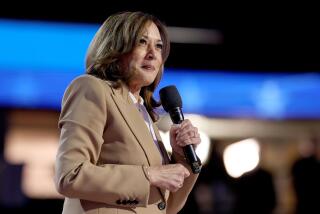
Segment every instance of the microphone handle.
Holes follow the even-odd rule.
[[[195,174],[200,173],[201,169],[201,163],[199,159],[196,154],[192,145],[187,145],[183,147],[184,154],[187,160],[187,161],[191,168],[193,173]],[[184,116],[180,108],[178,107],[175,108],[169,111],[170,117],[174,124],[180,124],[184,120]]]
[[[191,167],[193,173],[195,174],[200,173],[201,169],[201,163],[199,159],[198,159],[196,154],[192,145],[187,145],[183,147],[183,150],[186,158],[188,162]]]

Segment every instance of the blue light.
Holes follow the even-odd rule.
[[[29,108],[33,109],[42,108],[60,110],[60,104],[64,91],[73,78],[84,73],[84,61],[87,48],[99,25],[62,23],[4,20],[0,20],[0,107],[19,108]],[[162,81],[155,94],[157,99],[159,89],[170,84],[176,85],[183,99],[183,112],[201,114],[213,117],[268,119],[320,119],[320,73],[262,73],[256,72],[244,73],[214,70],[208,71],[166,68]]]
[[[0,54],[0,65],[2,68],[17,68],[15,69],[28,68],[35,69],[41,72],[41,69],[55,69],[55,71],[70,69],[71,72],[82,70],[84,69],[84,59],[87,48],[94,34],[98,28],[98,26],[94,25],[58,23],[6,20],[0,20],[0,45],[1,49]]]

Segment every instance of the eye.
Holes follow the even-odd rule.
[[[142,37],[139,41],[139,44],[143,44],[143,45],[147,44],[147,40],[143,38]]]
[[[161,43],[157,44],[156,43],[156,48],[162,50],[163,48],[163,44]]]

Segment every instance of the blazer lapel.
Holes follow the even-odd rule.
[[[159,133],[159,130],[156,124],[154,122],[153,124],[153,128],[155,132],[155,133],[158,143],[160,149],[163,157],[164,159],[164,164],[168,164],[170,163],[170,159],[166,149],[162,141],[161,137]],[[166,190],[161,188],[158,188],[161,193],[162,197],[166,202],[169,196],[169,191]]]
[[[161,151],[162,153],[163,159],[164,157],[164,162],[165,164],[169,164],[170,163],[170,159],[167,151],[164,145],[160,135],[159,133],[160,133],[158,128],[156,124],[154,122],[153,124],[153,128],[155,132],[156,137]]]
[[[145,123],[138,110],[131,99],[128,95],[128,90],[125,86],[119,89],[114,89],[111,87],[114,93],[112,95],[113,99],[124,119],[139,143],[145,154],[150,165],[159,165],[161,162],[161,157],[157,148],[153,141],[152,137]]]

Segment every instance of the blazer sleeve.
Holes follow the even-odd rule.
[[[176,192],[170,192],[168,200],[167,214],[175,214],[179,212],[184,206],[191,191],[194,186],[199,174],[193,174],[191,167],[190,167],[185,158],[185,157],[173,152],[171,159],[172,164],[173,163],[179,163],[186,167],[189,170],[190,174],[184,181],[183,187],[181,188]]]
[[[74,80],[68,87],[64,95],[59,122],[59,128],[61,129],[59,146],[56,158],[55,173],[55,184],[59,193],[67,197],[106,203],[110,205],[123,206],[147,206],[149,195],[150,185],[144,173],[142,166],[130,165],[104,164],[106,165],[96,165],[103,142],[103,135],[107,119],[107,103],[111,93],[107,93],[108,89],[105,82],[89,75],[85,75]]]

